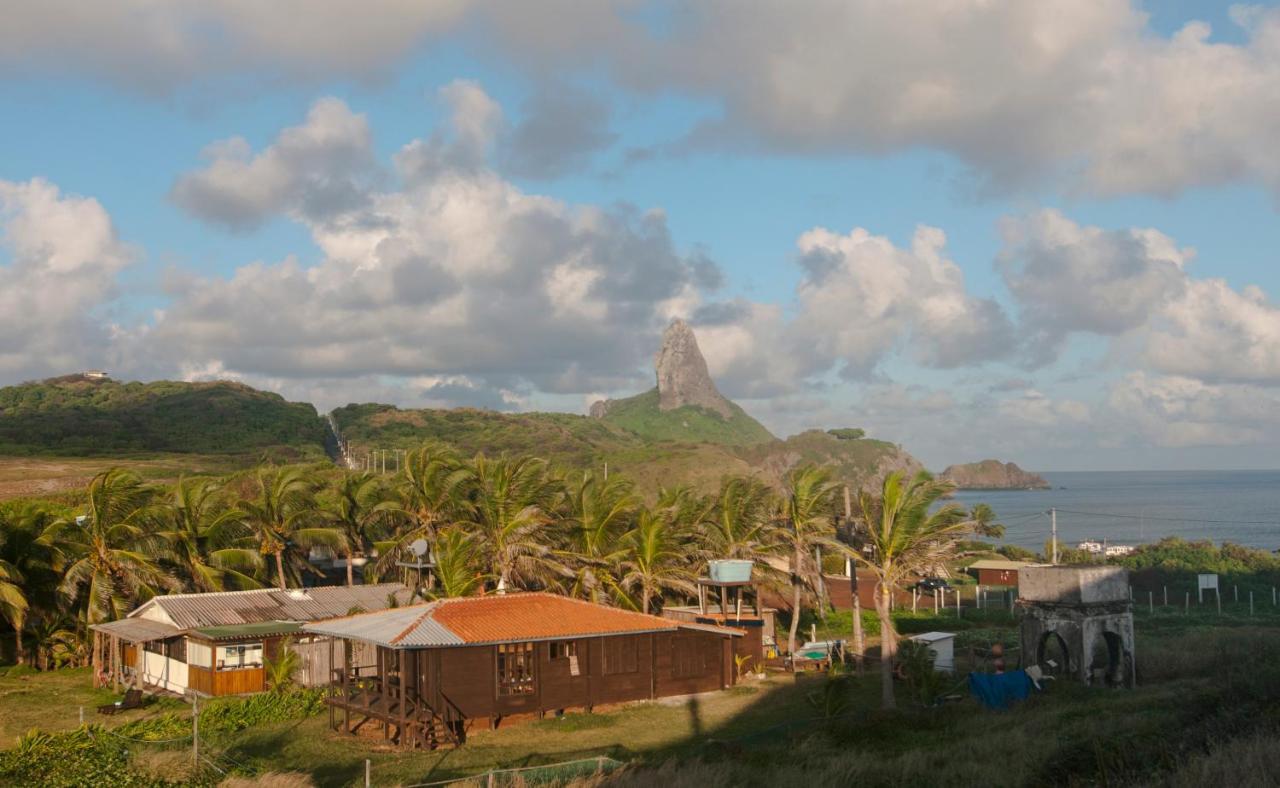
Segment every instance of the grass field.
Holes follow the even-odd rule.
[[[43,673],[27,670],[9,668],[0,675],[0,748],[10,748],[19,737],[34,728],[49,732],[73,729],[79,725],[80,708],[84,709],[85,722],[97,722],[111,726],[185,707],[178,699],[161,699],[144,708],[107,716],[97,714],[96,707],[119,700],[121,696],[108,690],[94,690],[90,668],[70,669]]]
[[[330,733],[323,718],[267,725],[207,739],[203,746],[224,766],[248,774],[303,773],[320,786],[362,785],[365,758],[371,760],[374,785],[402,785],[482,774],[489,770],[604,756],[631,764],[619,772],[587,783],[680,786],[904,784],[957,785],[1083,785],[1106,784],[1199,785],[1211,773],[1225,776],[1218,784],[1255,785],[1280,766],[1280,614],[1198,611],[1190,614],[1137,611],[1139,687],[1133,691],[1081,687],[1067,682],[1049,683],[1047,691],[1009,712],[988,712],[969,699],[957,678],[957,699],[937,708],[921,708],[899,687],[900,711],[888,715],[878,710],[879,684],[874,674],[846,681],[838,717],[825,720],[816,701],[827,691],[825,676],[777,676],[721,693],[641,704],[473,732],[465,747],[437,752],[402,753],[383,745],[380,736],[349,738]],[[0,679],[0,736],[7,740],[33,726],[54,729],[75,725],[77,706],[101,703],[110,697],[88,689],[88,675],[79,671]],[[958,629],[963,671],[968,645],[1016,641],[1014,622],[993,610],[960,621],[924,614],[900,619],[903,630]]]

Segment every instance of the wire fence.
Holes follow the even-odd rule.
[[[605,756],[598,756],[550,764],[490,770],[480,774],[429,782],[416,783],[400,786],[400,788],[426,788],[430,786],[473,785],[495,786],[509,784],[516,781],[533,782],[562,781],[568,779],[610,773],[628,764]],[[373,786],[368,769],[366,775],[366,786]]]

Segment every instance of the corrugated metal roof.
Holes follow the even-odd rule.
[[[166,639],[181,634],[182,630],[161,622],[144,619],[127,618],[111,622],[91,625],[91,629],[115,636],[127,642],[135,643]]]
[[[305,625],[303,631],[401,648],[420,648],[517,642],[615,634],[670,631],[685,627],[725,635],[742,635],[737,630],[707,625],[690,625],[672,620],[608,607],[547,593],[524,593],[440,600],[424,605],[353,616]]]
[[[394,593],[399,604],[409,601],[410,593],[401,583],[354,586],[327,586],[283,591],[272,589],[169,595],[157,596],[130,614],[130,618],[137,618],[143,610],[152,605],[160,607],[179,629],[196,629],[204,627],[229,626],[277,621],[314,621],[348,615],[354,610],[374,611],[388,608],[388,596]]]
[[[741,637],[746,635],[744,630],[724,626],[720,626],[695,622],[687,622],[679,621],[678,625],[680,629],[694,630],[707,632],[716,634]]]
[[[258,623],[208,627],[192,630],[193,633],[200,635],[210,640],[229,640],[293,634],[300,630],[301,623],[292,621],[273,621]]]
[[[995,559],[981,559],[965,568],[970,569],[1012,570],[1015,570],[1034,565],[1032,562],[1015,561]]]

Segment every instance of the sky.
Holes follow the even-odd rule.
[[[7,11],[0,53],[0,386],[97,367],[120,379],[235,379],[328,409],[351,402],[585,412],[591,402],[652,387],[652,359],[670,319],[689,320],[720,388],[778,434],[851,425],[903,446],[933,468],[995,456],[1037,470],[1273,468],[1280,434],[1280,152],[1280,9],[1265,5],[1063,0],[580,2],[127,0],[92,5],[53,0]]]

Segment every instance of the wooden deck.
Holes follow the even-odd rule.
[[[459,746],[465,741],[466,729],[465,720],[451,710],[442,714],[412,693],[403,692],[397,682],[387,682],[375,676],[360,676],[358,668],[354,673],[337,670],[327,698],[331,729],[354,735],[371,722],[381,726],[384,739],[405,748],[414,749],[423,748],[433,750],[443,746]]]

